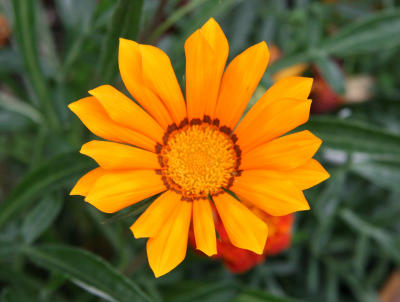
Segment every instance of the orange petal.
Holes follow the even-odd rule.
[[[232,244],[239,248],[246,249],[258,254],[262,254],[264,249],[268,233],[268,228],[265,222],[258,217],[243,204],[227,193],[224,193],[213,197],[217,210]]]
[[[160,168],[159,162],[156,154],[145,150],[121,144],[105,141],[98,141],[94,140],[87,143],[82,146],[80,153],[84,154],[94,159],[102,168],[110,170],[115,169],[115,170],[124,169],[156,169]]]
[[[216,117],[220,119],[220,124],[233,129],[242,115],[266,68],[269,60],[269,53],[268,48],[265,42],[261,42],[249,48],[237,56],[229,65],[222,78],[220,93],[218,99],[216,111]]]
[[[266,170],[262,169],[256,170],[246,170],[254,176],[259,174],[259,177],[270,178],[283,181],[289,180],[294,185],[301,190],[305,190],[314,186],[322,182],[330,177],[329,173],[325,170],[319,162],[311,158],[299,167],[289,170]]]
[[[140,45],[139,47],[142,58],[142,68],[144,84],[152,90],[162,101],[169,112],[173,120],[177,125],[186,118],[186,108],[184,99],[169,57],[159,48],[149,45]]]
[[[186,68],[186,95],[189,120],[196,118],[202,119],[205,114],[213,118],[215,109],[221,80],[225,66],[229,51],[229,46],[226,37],[216,21],[212,18],[204,24],[202,28],[193,33],[185,42]]]
[[[105,110],[96,98],[92,97],[87,97],[70,104],[69,105],[70,110],[74,112],[91,132],[98,136],[111,141],[126,143],[140,147],[149,150],[153,151],[155,147],[156,142],[144,135],[122,126],[111,120],[111,119],[107,114]]]
[[[243,151],[245,152],[282,135],[305,123],[309,119],[309,115],[311,103],[311,100],[285,98],[276,101],[271,104],[266,109],[260,116],[251,123],[251,127],[237,129],[235,132],[238,138],[238,143]],[[253,130],[257,128],[257,132]],[[244,123],[246,117],[243,120]]]
[[[298,187],[302,190],[310,188],[322,182],[330,177],[329,173],[326,171],[318,161],[314,159],[311,159],[302,165],[294,169],[285,172],[288,178]]]
[[[136,238],[140,238],[153,237],[157,235],[165,225],[171,215],[178,206],[180,206],[181,200],[181,196],[174,192],[170,191],[166,191],[151,204],[146,210],[135,222],[130,228],[135,237]]]
[[[288,180],[282,179],[278,179],[270,177],[269,171],[257,170],[250,170],[248,171],[243,171],[241,176],[235,178],[235,181],[233,185],[230,189],[242,199],[246,200],[267,213],[274,216],[280,216],[287,215],[296,211],[309,210],[309,206],[301,190]]]
[[[158,142],[162,142],[162,139],[164,132],[160,125],[149,115],[133,101],[115,88],[109,85],[104,85],[89,91],[89,93],[95,97],[102,105],[112,120],[126,127],[141,133]]]
[[[296,168],[308,161],[316,153],[322,142],[320,139],[314,136],[310,131],[307,130],[281,137],[272,141],[257,147],[248,152],[243,154],[240,168],[245,170],[250,169],[258,169],[262,168],[283,170],[287,170]]]
[[[132,171],[111,172],[99,178],[98,180],[89,192],[85,200],[87,201],[100,210],[106,213],[113,213],[138,202],[161,192],[166,189],[159,175],[158,176],[154,170],[136,170]]]
[[[249,132],[253,129],[259,127],[259,122],[268,120],[272,118],[268,111],[269,106],[275,102],[278,102],[283,99],[307,99],[311,90],[313,79],[304,77],[287,77],[277,82],[265,92],[263,96],[258,100],[245,116],[238,126],[235,132],[239,136],[245,132]],[[264,117],[267,113],[268,118]]]
[[[147,242],[147,253],[150,266],[157,278],[169,272],[182,262],[186,254],[189,228],[191,219],[192,206],[192,202],[181,201],[169,218],[157,236],[150,238]]]
[[[105,170],[99,167],[90,171],[86,174],[80,178],[73,188],[70,193],[70,195],[77,195],[86,196],[95,183],[99,178],[105,174]]]
[[[209,200],[193,200],[193,227],[195,236],[196,244],[196,248],[201,251],[210,256],[217,254],[216,239],[216,234],[215,230],[213,214],[211,206]]]
[[[172,118],[158,95],[145,85],[143,62],[139,44],[133,41],[121,38],[120,39],[118,60],[121,77],[128,91],[143,108],[165,129],[173,122]]]

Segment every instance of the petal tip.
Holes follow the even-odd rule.
[[[131,47],[133,46],[138,47],[139,45],[138,43],[132,40],[127,39],[120,37],[119,40],[119,48],[121,48],[128,49],[126,48]]]
[[[80,195],[75,188],[75,186],[69,193],[70,196],[73,196]]]
[[[203,29],[208,27],[209,26],[215,26],[220,27],[217,21],[212,17],[208,19],[201,28]]]
[[[142,237],[141,237],[138,235],[136,230],[135,229],[135,223],[134,223],[129,227],[131,228],[129,228],[132,233],[132,235],[133,235],[135,239],[144,238]]]
[[[209,257],[211,257],[215,255],[217,255],[217,251],[215,247],[215,249],[213,248],[207,249],[195,248],[200,251]]]
[[[70,103],[67,107],[73,112],[75,113],[76,108],[77,104],[75,104],[79,101],[75,101],[75,102]]]

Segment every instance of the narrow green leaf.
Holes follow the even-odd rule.
[[[143,292],[138,285],[117,271],[107,262],[95,255],[87,251],[80,249],[57,245],[43,245],[39,247],[25,247],[23,250],[24,254],[39,266],[65,275],[69,280],[90,293],[109,301],[123,302],[142,301],[151,301],[147,294]]]
[[[308,264],[306,277],[307,281],[307,288],[308,292],[311,297],[316,295],[317,294],[320,287],[321,275],[321,270],[317,258],[310,258],[310,260]]]
[[[320,46],[315,46],[301,53],[289,54],[283,57],[268,67],[267,72],[263,79],[263,83],[268,83],[267,78],[275,72],[298,63],[314,62],[318,62],[318,58],[333,55],[342,57],[353,54],[367,53],[384,49],[397,47],[400,43],[400,13],[400,9],[381,11],[383,12],[372,14],[348,25],[341,29],[338,33],[322,42]]]
[[[13,287],[22,287],[27,290],[32,291],[38,291],[44,286],[43,283],[25,272],[26,271],[21,271],[9,265],[9,262],[5,261],[0,263],[0,280],[3,284],[6,283]],[[18,250],[19,249],[14,249],[14,256]]]
[[[367,286],[372,287],[376,287],[381,286],[382,282],[382,281],[386,279],[388,275],[388,272],[392,270],[392,264],[390,260],[384,255],[379,255],[379,257],[376,261],[373,267],[369,272],[366,281]]]
[[[197,7],[206,2],[210,0],[193,0],[184,5],[178,9],[177,9],[158,27],[157,27],[147,40],[147,41],[152,42],[156,40],[167,30],[184,16],[193,10]]]
[[[20,288],[15,288],[9,287],[4,289],[1,293],[1,298],[0,300],[3,302],[37,302],[44,301],[41,299],[37,300],[37,297],[33,297],[30,295],[26,293]]]
[[[323,77],[327,82],[333,89],[335,91],[338,93],[344,93],[345,88],[344,79],[343,73],[337,63],[331,59],[327,57],[322,56],[317,58],[316,59],[315,61]]]
[[[46,120],[50,126],[57,126],[58,122],[54,110],[49,92],[49,88],[39,61],[36,30],[37,26],[36,21],[36,1],[32,0],[18,1],[20,0],[12,0],[14,15],[14,33],[17,40],[20,53],[22,54],[26,69],[35,91],[38,99],[40,101],[46,116]]]
[[[368,259],[370,252],[370,243],[367,236],[365,234],[361,234],[361,236],[357,238],[355,242],[354,261],[353,260],[355,273],[360,279],[365,273],[365,271],[368,263]]]
[[[65,26],[69,28],[77,29],[78,27],[82,28],[83,27],[87,27],[93,15],[96,2],[91,0],[56,0],[55,2],[57,6],[57,11],[60,15],[62,21]]]
[[[216,282],[208,284],[203,282],[200,284],[194,284],[191,282],[183,282],[179,284],[178,289],[174,288],[170,289],[174,294],[165,301],[172,302],[200,302],[225,301],[231,301],[233,297],[237,294],[238,289],[236,285],[232,281],[228,280],[223,280],[225,281]],[[223,299],[224,296],[229,298],[229,300]]]
[[[339,293],[338,278],[337,274],[331,269],[330,268],[326,268],[326,276],[327,274],[326,280],[327,278],[326,285],[326,291],[325,289],[326,295],[326,302],[338,302]]]
[[[14,112],[8,111],[3,111],[5,110],[1,111],[0,112],[0,132],[4,133],[5,132],[11,132],[20,130],[26,128],[30,125],[32,124],[29,119],[26,118]]]
[[[400,160],[392,159],[394,160],[386,159],[375,160],[373,159],[366,159],[359,162],[353,163],[350,167],[352,171],[378,185],[399,192],[400,188],[399,184],[400,182]]]
[[[244,292],[235,299],[234,298],[233,302],[302,302],[300,301],[295,299],[284,297],[279,297],[260,290],[245,290]]]
[[[0,54],[0,72],[8,73],[21,72],[23,71],[22,63],[19,56],[18,55],[15,51],[8,49],[1,49]]]
[[[23,102],[15,97],[12,96],[3,92],[0,92],[0,108],[2,108],[22,115],[29,118],[30,119],[35,122],[38,123],[42,120],[41,115],[33,106],[24,102]]]
[[[76,175],[88,170],[92,163],[82,156],[77,152],[60,154],[54,158],[43,163],[31,172],[26,174],[21,181],[12,191],[8,197],[0,206],[0,228],[15,215],[22,211],[35,200],[38,196],[42,196],[56,189],[61,187],[66,183],[71,181]]]
[[[395,134],[366,124],[349,120],[343,120],[331,117],[319,117],[317,118],[313,118],[306,124],[306,128],[309,129],[323,140],[323,144],[329,147],[338,148],[348,152],[358,152],[373,153],[391,155],[400,155],[400,135]]]
[[[39,46],[40,52],[39,58],[42,65],[44,75],[47,77],[56,78],[60,70],[60,64],[59,53],[58,55],[55,41],[51,27],[51,19],[48,18],[48,13],[44,6],[44,4],[38,1],[37,8],[37,30],[39,33],[37,42]]]
[[[335,55],[345,55],[362,53],[396,47],[400,45],[400,9],[396,9],[394,10],[388,10],[370,15],[350,24],[339,31],[334,37],[330,38],[323,43],[321,51],[322,51],[326,54]]]
[[[341,217],[350,227],[359,232],[374,239],[380,246],[383,251],[394,261],[400,266],[400,256],[399,252],[400,242],[393,240],[394,237],[389,234],[386,230],[379,228],[365,220],[360,217],[352,211],[348,209],[343,209],[340,215]]]
[[[8,241],[6,241],[0,240],[0,258],[8,259],[12,256],[15,255],[15,251],[20,247],[20,244],[16,243],[11,243]]]
[[[346,222],[354,229],[363,234],[375,239],[379,241],[388,241],[391,239],[390,238],[387,233],[383,230],[371,224],[364,220],[352,211],[353,210],[347,209],[343,209],[340,214],[341,218]]]
[[[139,30],[143,0],[118,0],[113,16],[109,24],[106,38],[105,38],[100,56],[99,65],[99,70],[98,74],[103,82],[110,82],[117,72],[117,53],[119,41],[119,38],[123,38],[135,40]]]
[[[62,206],[62,199],[54,194],[45,197],[42,201],[31,210],[25,218],[21,230],[23,239],[27,243],[32,243],[53,223],[60,211]]]
[[[238,53],[242,51],[243,45],[247,44],[254,28],[254,23],[255,23],[258,11],[257,10],[257,5],[255,5],[254,1],[246,1],[239,4],[234,16],[232,19],[233,21],[232,28],[232,32],[235,33],[230,39],[229,44],[230,52],[234,53]]]

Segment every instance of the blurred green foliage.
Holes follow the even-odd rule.
[[[378,294],[391,272],[400,266],[400,63],[400,2],[393,0],[338,1],[284,0],[195,0],[189,1],[165,0],[51,0],[5,0],[0,3],[0,13],[10,23],[11,33],[8,43],[0,48],[0,278],[2,301],[125,301],[232,301],[236,302],[345,301],[378,301]],[[260,85],[265,89],[272,83],[271,74],[299,62],[312,64],[337,93],[344,93],[347,76],[367,74],[374,78],[373,90],[367,102],[343,105],[331,114],[312,118],[306,126],[325,141],[318,156],[332,175],[329,181],[307,192],[312,210],[298,215],[291,249],[242,275],[233,275],[216,262],[190,253],[182,265],[160,280],[154,278],[147,264],[143,240],[134,240],[128,227],[145,206],[134,206],[113,216],[99,213],[77,197],[69,197],[67,193],[78,178],[93,165],[92,161],[78,154],[79,146],[91,136],[77,118],[67,110],[67,104],[87,95],[87,90],[109,82],[123,90],[117,67],[118,38],[123,37],[157,45],[170,55],[179,80],[183,83],[185,38],[210,17],[216,17],[230,40],[231,58],[250,45],[263,40],[279,46],[284,55],[269,67]]]

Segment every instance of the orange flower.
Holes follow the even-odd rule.
[[[225,35],[213,18],[188,38],[185,44],[186,64],[186,103],[183,96],[168,56],[158,48],[121,39],[119,49],[119,67],[122,79],[127,89],[141,107],[110,85],[105,85],[89,91],[91,95],[68,106],[93,133],[109,141],[92,141],[84,145],[80,152],[93,158],[100,166],[81,178],[70,193],[85,196],[85,200],[103,212],[113,213],[156,194],[162,193],[133,224],[131,230],[136,238],[148,237],[147,250],[149,263],[156,277],[165,274],[182,262],[186,254],[189,228],[192,220],[197,248],[209,256],[217,254],[216,236],[211,203],[215,205],[232,245],[263,254],[268,232],[267,224],[227,191],[232,191],[241,199],[272,215],[279,216],[310,209],[302,191],[326,179],[329,175],[313,157],[322,142],[308,131],[304,131],[280,137],[308,120],[311,101],[307,99],[313,79],[295,77],[281,80],[268,90],[239,123],[241,117],[267,66],[269,54],[265,41],[254,45],[239,55],[225,68],[229,48]]]
[[[295,76],[299,76],[303,74],[307,69],[310,66],[306,63],[299,63],[287,67],[280,70],[274,73],[271,77],[274,81],[278,81],[287,77]],[[282,51],[274,44],[272,44],[270,48],[270,62],[271,64],[279,60],[282,56]]]
[[[331,112],[337,109],[342,105],[344,101],[342,97],[336,93],[320,74],[317,68],[314,68],[315,79],[313,88],[311,93],[314,100],[311,110],[313,114],[320,114],[324,113]]]
[[[10,30],[8,23],[6,19],[3,15],[0,14],[0,47],[1,47],[6,44],[11,33]]]
[[[215,217],[215,224],[219,235],[219,239],[217,242],[217,247],[218,253],[215,258],[221,259],[230,271],[236,273],[242,273],[263,262],[268,255],[275,255],[286,249],[290,246],[292,228],[294,220],[294,215],[292,214],[281,216],[271,216],[255,207],[247,205],[250,209],[268,225],[268,238],[262,254],[260,255],[248,250],[235,247],[230,242],[225,229],[219,217]]]

